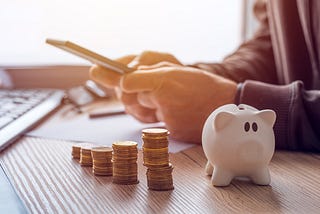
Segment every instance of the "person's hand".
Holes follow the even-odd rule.
[[[124,104],[126,108],[126,112],[131,114],[138,119],[143,122],[150,123],[158,121],[155,115],[155,110],[143,106],[138,102],[137,97],[137,93],[126,93],[122,91],[119,87],[121,75],[113,71],[104,68],[99,66],[93,66],[90,70],[90,75],[93,80],[103,85],[108,88],[115,88],[117,96]],[[137,56],[133,55],[126,56],[115,60],[129,66],[135,69],[139,67],[150,65],[172,66],[181,65],[181,64],[174,56],[170,54],[150,51],[144,51],[143,53]]]
[[[130,114],[143,121],[147,118],[155,117],[155,121],[163,121],[173,137],[180,140],[195,142],[201,142],[201,137],[203,125],[206,119],[213,110],[222,105],[234,102],[236,92],[237,84],[232,81],[205,71],[189,67],[178,66],[174,67],[159,67],[151,66],[151,69],[144,68],[123,76],[120,81],[120,89],[127,93],[137,93],[137,99],[139,104],[146,108],[155,110],[149,114],[140,115],[135,112],[135,106],[131,106],[128,103],[126,107]]]
[[[151,122],[164,121],[172,136],[176,139],[193,142],[200,142],[203,125],[206,119],[213,110],[222,105],[229,103],[233,103],[236,91],[236,83],[216,75],[209,73],[205,71],[193,68],[181,66],[173,66],[169,67],[160,63],[157,65],[140,67],[140,70],[125,75],[119,79],[120,83],[120,89],[127,94],[136,94],[136,98],[135,102],[124,101],[127,111],[141,121],[147,121]],[[151,111],[140,113],[140,106]]]

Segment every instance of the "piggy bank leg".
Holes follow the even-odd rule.
[[[233,174],[228,171],[222,168],[215,166],[214,169],[211,181],[212,181],[213,186],[228,186],[232,180],[233,178]]]
[[[205,171],[207,175],[212,175],[213,171],[213,167],[211,163],[208,161],[205,167]]]
[[[263,168],[252,175],[251,178],[254,183],[260,185],[269,185],[271,181],[270,175],[269,171],[267,167],[266,167],[264,168]]]

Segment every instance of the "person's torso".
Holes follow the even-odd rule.
[[[279,83],[286,84],[296,80],[303,80],[306,89],[320,89],[320,75],[319,64],[320,60],[319,56],[320,44],[320,15],[320,0],[299,0],[295,1],[291,0],[270,0],[268,3],[268,11],[270,30],[278,76]]]

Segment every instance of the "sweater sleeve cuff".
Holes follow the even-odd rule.
[[[238,85],[238,89],[235,104],[247,104],[252,106],[260,110],[265,109],[271,109],[275,111],[277,115],[276,124],[275,122],[274,128],[276,144],[276,149],[295,149],[296,145],[288,144],[288,129],[291,100],[292,93],[293,89],[292,90],[293,84],[283,86],[273,85],[255,81],[245,81],[242,85]]]
[[[243,83],[239,83],[237,86],[236,96],[235,97],[234,102],[237,106],[238,105],[241,103],[240,100],[240,96],[242,89]]]

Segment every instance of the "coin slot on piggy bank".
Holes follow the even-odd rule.
[[[275,145],[275,139],[273,127],[277,116],[273,110],[259,110],[251,106],[243,104],[237,106],[233,104],[229,104],[220,107],[210,114],[205,123],[202,134],[202,141],[203,149],[208,161],[205,170],[208,175],[212,175],[211,180],[214,186],[228,186],[234,177],[248,177],[254,183],[260,185],[269,185],[271,181],[268,166],[274,153]]]

